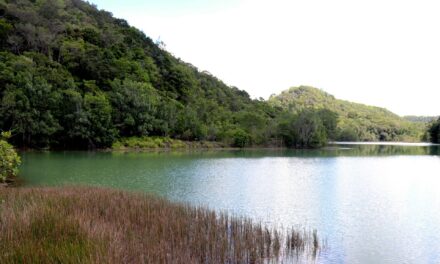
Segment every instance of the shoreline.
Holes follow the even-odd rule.
[[[440,146],[440,144],[425,142],[391,142],[387,141],[361,142],[351,142],[333,141],[322,147],[316,148],[291,148],[284,146],[251,146],[247,147],[217,146],[201,146],[196,143],[201,142],[197,140],[194,144],[183,147],[171,147],[167,146],[163,147],[132,147],[110,148],[82,149],[64,149],[60,148],[48,149],[22,148],[15,149],[20,153],[29,152],[103,152],[112,152],[119,153],[130,152],[134,153],[139,152],[182,152],[205,151],[245,151],[268,150],[316,150],[325,149],[331,146],[356,145],[375,146],[386,146],[421,147],[433,147]]]

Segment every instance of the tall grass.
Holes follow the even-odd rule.
[[[66,188],[41,188],[37,189],[17,188],[0,188],[0,263],[276,263],[288,257],[317,251],[320,247],[316,233],[310,235],[292,230],[283,232],[242,217],[235,217],[198,207],[169,202],[160,198],[114,190],[91,188],[64,187]]]

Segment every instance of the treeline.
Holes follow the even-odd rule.
[[[437,121],[433,122],[432,123],[429,128],[427,133],[431,142],[433,143],[440,144],[440,117]]]
[[[80,0],[41,0],[37,1],[23,0],[18,1],[0,0],[0,130],[12,132],[11,142],[17,147],[30,148],[107,148],[120,137],[161,136],[192,141],[200,140],[219,141],[238,147],[257,145],[284,145],[302,147],[315,147],[323,145],[334,136],[334,124],[338,116],[328,111],[305,110],[299,113],[293,113],[259,100],[252,100],[246,92],[226,85],[207,72],[201,72],[195,67],[176,58],[158,46],[142,32],[128,25],[125,20],[113,18],[112,14]]]

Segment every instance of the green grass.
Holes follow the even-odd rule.
[[[0,263],[260,263],[277,262],[289,256],[296,256],[300,254],[315,254],[320,247],[316,233],[309,234],[291,229],[286,232],[262,225],[247,218],[235,217],[198,207],[175,203],[149,196],[105,189],[64,187],[32,189],[24,188],[0,188]]]
[[[184,141],[176,139],[172,139],[168,137],[136,137],[122,138],[115,142],[112,146],[112,150],[137,149],[182,149],[205,148],[222,148],[226,146],[221,143],[217,142],[203,141]]]

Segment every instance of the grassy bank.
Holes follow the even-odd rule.
[[[34,189],[20,188],[0,188],[0,263],[254,263],[275,262],[287,256],[295,256],[307,253],[314,254],[320,248],[316,233],[308,234],[303,232],[287,231],[278,231],[246,218],[234,217],[204,209],[169,202],[165,200],[148,196],[104,189],[67,187]]]
[[[115,142],[112,146],[112,150],[124,150],[163,149],[211,149],[226,148],[231,146],[224,143],[219,142],[207,141],[185,141],[176,139],[172,139],[168,137],[131,137],[129,138],[122,138]]]

